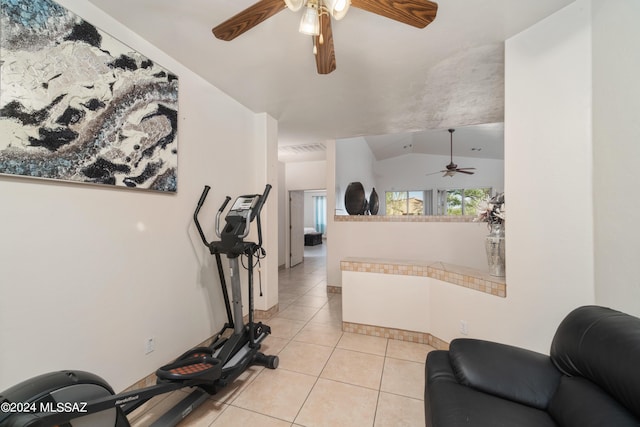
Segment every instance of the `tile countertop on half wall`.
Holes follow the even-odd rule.
[[[506,297],[506,281],[504,277],[491,276],[487,272],[477,269],[434,261],[381,259],[377,258],[360,258],[350,257],[343,259],[340,263],[341,271],[366,272],[371,273],[428,277],[504,298]]]

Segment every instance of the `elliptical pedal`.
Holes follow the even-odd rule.
[[[220,360],[213,357],[210,349],[205,347],[199,347],[191,350],[185,353],[173,362],[158,369],[156,373],[159,382],[183,382],[194,385],[212,383],[219,379],[222,373],[222,368]]]

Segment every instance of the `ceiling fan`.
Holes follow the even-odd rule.
[[[447,176],[452,177],[457,173],[462,173],[470,175],[476,173],[471,171],[476,169],[474,167],[466,168],[459,168],[453,161],[452,152],[453,138],[453,134],[455,131],[455,129],[447,129],[450,134],[450,164],[446,165],[446,169],[441,171],[428,174],[426,175],[432,175],[438,173],[444,173],[443,177]]]
[[[299,29],[301,33],[312,35],[313,46],[318,74],[328,74],[336,69],[336,64],[331,23],[331,18],[339,20],[345,16],[350,5],[418,28],[424,28],[436,18],[438,4],[428,0],[261,0],[227,20],[212,29],[213,34],[220,40],[230,41],[286,8],[295,12],[305,6],[305,11]]]

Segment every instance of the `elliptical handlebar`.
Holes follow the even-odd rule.
[[[199,200],[195,211],[193,217],[200,236],[205,246],[210,246],[206,239],[206,237],[199,222],[198,217],[199,212],[204,203],[205,200],[210,190],[210,186],[206,185],[205,186]]]
[[[225,200],[221,206],[218,211],[218,213],[222,213],[226,207],[228,203],[231,199],[231,197],[226,195]]]
[[[258,246],[262,248],[262,229],[261,225],[260,216],[261,210],[267,198],[272,187],[270,184],[266,184],[265,189],[260,199],[256,208],[257,223],[258,233]]]
[[[197,211],[202,207],[206,198],[211,187],[207,185],[205,185],[202,193],[197,205]]]
[[[270,184],[266,184],[265,189],[256,207],[256,215],[259,216],[262,208],[267,198],[272,187]]]
[[[225,200],[219,209],[216,215],[215,224],[215,231],[218,238],[221,238],[221,233],[219,223],[220,225],[220,218],[224,210],[231,199],[231,197],[226,195]]]

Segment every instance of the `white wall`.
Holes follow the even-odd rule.
[[[260,275],[256,274],[254,284],[254,309],[266,311],[278,303],[278,244],[279,238],[278,231],[279,217],[278,188],[279,180],[278,147],[278,124],[276,120],[265,113],[255,114],[253,136],[248,152],[253,154],[252,166],[254,175],[254,182],[246,187],[256,188],[249,192],[263,193],[266,182],[273,186],[261,214],[263,241],[263,246],[268,256],[260,262]],[[245,172],[246,165],[242,165],[242,160],[232,163],[231,168],[234,173]],[[256,231],[257,227],[252,227],[252,232],[245,240],[257,242],[258,238]],[[244,301],[244,312],[248,314],[248,306],[245,291],[243,295]],[[246,194],[246,190],[242,193],[235,193],[235,195]]]
[[[442,284],[435,285],[430,296],[439,303],[433,305],[432,320],[435,335],[447,339],[457,335],[457,326],[460,319],[468,320],[471,334],[547,352],[554,332],[560,320],[575,307],[594,302],[593,281],[593,253],[591,171],[591,43],[589,2],[577,1],[506,42],[505,157],[505,183],[507,210],[507,299],[493,298]]]
[[[294,162],[286,163],[286,187],[288,191],[303,190],[311,190],[324,189],[326,185],[326,160],[319,160],[317,161]]]
[[[331,157],[331,161],[334,166],[331,172],[335,178],[336,204],[327,204],[328,208],[335,206],[336,210],[336,214],[343,215],[347,214],[344,202],[344,198],[347,187],[352,182],[359,182],[363,185],[367,199],[375,186],[376,188],[376,178],[374,174],[375,158],[364,138],[358,137],[354,138],[344,139],[334,142],[335,148],[335,157]],[[336,159],[341,159],[345,161],[336,161]],[[329,155],[326,160],[330,160]]]
[[[389,191],[462,188],[491,187],[500,192],[504,190],[504,161],[497,159],[486,159],[466,157],[456,157],[455,162],[461,167],[476,167],[473,175],[457,174],[452,177],[443,177],[441,173],[432,173],[445,169],[445,165],[450,162],[450,157],[415,153],[377,161],[374,170],[380,190]]]
[[[609,306],[640,316],[640,228],[638,224],[640,208],[640,199],[637,195],[640,158],[640,121],[637,116],[640,109],[640,87],[637,76],[640,69],[640,27],[640,3],[636,0],[619,0],[603,2],[594,0],[592,4],[593,13],[593,120],[594,176],[593,180],[595,232],[595,269],[596,303]]]
[[[559,321],[572,309],[580,305],[594,302],[594,283],[591,145],[591,19],[589,2],[580,0],[507,41],[505,52],[505,185],[507,209],[507,298],[503,299],[433,280],[430,296],[431,304],[424,309],[430,310],[432,334],[447,341],[458,335],[459,320],[468,321],[470,336],[488,338],[546,352]],[[332,239],[328,248],[328,284],[335,285],[339,278],[337,250],[355,257],[368,250],[383,258],[403,251],[408,240],[389,239],[375,246],[371,241],[386,233],[395,233],[379,222],[379,232],[363,229],[360,223],[338,223],[330,221]],[[482,233],[471,228],[482,224],[409,224],[392,224],[406,239],[423,241],[424,250],[413,258],[430,259],[432,250],[439,251],[442,258],[458,251],[470,251],[470,247],[481,243]],[[454,240],[445,238],[445,226],[458,237]],[[474,262],[484,263],[484,252],[478,251]]]
[[[347,257],[357,257],[402,260],[439,261],[479,269],[487,269],[485,250],[485,237],[488,233],[487,226],[483,223],[401,222],[350,222],[334,221],[332,216],[328,221],[330,225],[327,257],[327,283],[332,286],[341,286],[342,282],[339,261]]]
[[[368,325],[376,325],[388,328],[427,333],[431,333],[430,310],[425,308],[431,306],[430,288],[427,284],[428,278],[413,276],[391,276],[386,274],[346,271],[342,274],[344,283],[342,290],[343,321]]]
[[[222,326],[225,315],[213,260],[200,241],[191,218],[203,186],[208,183],[213,188],[200,215],[211,239],[214,214],[225,196],[261,192],[267,179],[271,179],[273,168],[265,163],[266,156],[272,156],[277,132],[272,118],[254,114],[87,2],[79,0],[59,0],[62,4],[120,40],[179,75],[179,147],[178,194],[168,194],[2,176],[0,180],[2,203],[0,210],[0,343],[0,390],[34,375],[54,370],[75,369],[91,371],[103,377],[117,390],[125,388],[189,348],[210,336]],[[277,204],[270,202],[265,208],[265,226],[277,218]],[[144,356],[144,340],[152,335],[156,341],[156,351]],[[262,150],[261,158],[247,158],[246,153]],[[269,240],[267,250],[274,248],[276,243]],[[262,274],[271,280],[273,271]]]

